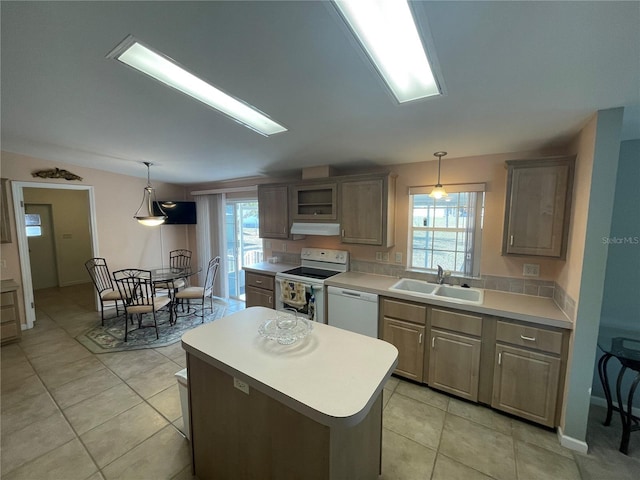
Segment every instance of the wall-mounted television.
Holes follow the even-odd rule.
[[[170,201],[162,201],[154,202],[154,214],[161,215],[160,211],[157,206],[158,202],[168,217],[164,224],[197,224],[196,207],[196,203],[188,201]]]

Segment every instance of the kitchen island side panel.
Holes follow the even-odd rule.
[[[251,387],[248,395],[234,387],[232,376],[187,352],[189,387],[190,418],[192,437],[192,455],[194,474],[201,479],[297,479],[376,479],[380,470],[381,438],[381,394],[363,421],[350,428],[328,427],[313,420]]]

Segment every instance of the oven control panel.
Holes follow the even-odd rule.
[[[308,260],[325,262],[343,265],[348,265],[349,252],[340,250],[336,250],[312,248],[301,248],[301,260]]]

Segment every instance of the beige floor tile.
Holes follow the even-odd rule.
[[[153,349],[146,349],[142,350],[137,350],[102,354],[98,356],[99,360],[122,379],[126,380],[167,362],[167,358],[163,355],[154,351]]]
[[[167,421],[148,405],[145,402],[126,411],[82,435],[81,440],[100,468],[104,467],[136,446],[167,425]]]
[[[391,392],[395,390],[400,381],[397,377],[396,377],[391,376],[387,381],[383,387]]]
[[[65,330],[61,328],[54,322],[48,319],[46,323],[51,325],[48,327],[43,327],[43,321],[39,321],[37,321],[33,329],[23,331],[20,343],[21,348],[39,345],[54,344],[59,341],[69,338],[69,336]]]
[[[177,430],[179,430],[184,436],[184,427],[183,418],[182,416],[180,417],[174,421],[172,423]]]
[[[513,439],[509,436],[454,415],[447,414],[440,444],[439,452],[476,470],[500,480],[511,480],[516,476]]]
[[[512,435],[514,439],[533,444],[569,458],[574,458],[571,450],[561,446],[556,432],[515,419],[512,422]]]
[[[396,392],[392,396],[383,412],[383,426],[388,429],[396,433],[411,439],[427,447],[437,449],[443,426],[445,415],[444,411],[435,407],[401,395]]]
[[[434,406],[443,410],[446,410],[449,402],[449,397],[434,390],[424,385],[419,385],[404,381],[400,381],[395,391],[395,392],[427,404]]]
[[[385,408],[388,403],[390,399],[393,394],[392,390],[385,388],[384,388],[382,393],[383,397],[382,407]]]
[[[187,466],[180,472],[171,479],[172,480],[197,480],[197,477],[193,476],[192,473],[192,466],[190,462],[188,466]]]
[[[104,468],[103,473],[106,479],[136,479],[147,478],[157,480],[165,479],[169,480],[182,471],[191,461],[189,442],[176,431],[172,425],[169,425]]]
[[[32,376],[36,373],[30,363],[26,360],[13,361],[10,366],[8,365],[2,369],[1,376],[1,384],[4,389],[5,383],[9,383],[18,382]]]
[[[518,480],[537,480],[541,478],[550,477],[565,480],[582,480],[577,466],[574,460],[554,453],[548,450],[535,445],[519,441],[516,441],[516,463],[518,475]]]
[[[96,473],[85,479],[86,480],[105,480],[105,478],[102,474],[101,472],[96,472]]]
[[[0,470],[3,476],[8,474],[13,470],[30,461],[66,443],[75,438],[75,434],[60,412],[53,415],[39,422],[31,424],[23,429],[2,437]]]
[[[433,474],[430,480],[490,480],[492,478],[482,473],[454,460],[447,457],[441,454],[438,454],[436,460]]]
[[[51,390],[52,395],[58,404],[63,409],[99,394],[110,388],[124,382],[104,366],[103,368],[75,380],[71,381]]]
[[[97,467],[77,438],[43,455],[32,461],[25,464],[7,475],[2,476],[4,480],[26,480],[49,479],[83,480],[99,471]]]
[[[435,451],[411,440],[395,433],[387,429],[383,429],[382,450],[382,474],[379,478],[382,480],[393,480],[397,479],[410,480],[421,480],[430,478],[436,455]]]
[[[22,360],[27,359],[23,351],[19,345],[19,343],[13,343],[9,344],[3,345],[0,348],[0,368],[4,368],[6,362],[17,359]]]
[[[177,358],[184,357],[186,353],[182,346],[180,341],[173,344],[164,347],[154,348],[155,351],[162,354],[171,359]]]
[[[99,394],[84,400],[63,410],[65,415],[78,434],[81,435],[115,417],[141,403],[142,399],[130,388],[126,384],[122,383],[104,391]]]
[[[44,393],[47,391],[45,387],[37,375],[33,374],[25,378],[19,378],[12,381],[2,382],[2,385],[0,389],[1,397],[1,406],[2,412],[16,404],[21,403],[30,397]]]
[[[464,401],[459,399],[451,398],[448,407],[448,412],[455,415],[462,417],[508,435],[511,435],[512,427],[512,419],[485,406]]]
[[[90,356],[68,364],[60,365],[56,368],[49,369],[39,372],[39,375],[46,387],[50,389],[56,388],[74,380],[96,372],[104,368],[104,365],[94,356]]]
[[[79,346],[77,341],[67,335],[68,336],[58,338],[53,341],[36,344],[27,345],[23,345],[22,348],[28,359],[33,359],[47,355],[56,355],[66,351],[70,348],[73,349]]]
[[[183,368],[171,360],[166,359],[163,363],[144,372],[138,375],[131,377],[126,380],[128,385],[139,393],[145,399],[157,394],[172,385],[176,385],[175,373]]]
[[[34,396],[29,397],[22,402],[18,403],[2,412],[1,432],[3,436],[19,430],[35,422],[41,421],[60,411],[47,391]]]
[[[38,373],[42,373],[53,370],[64,369],[65,366],[76,361],[92,357],[91,352],[76,342],[75,345],[62,347],[59,351],[29,359],[34,368]]]
[[[153,396],[148,399],[148,403],[169,421],[172,422],[176,420],[182,415],[178,386],[177,383],[172,386]]]

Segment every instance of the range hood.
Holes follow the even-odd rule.
[[[340,235],[340,224],[336,223],[303,223],[293,222],[291,229],[292,234],[325,236],[336,236]]]

